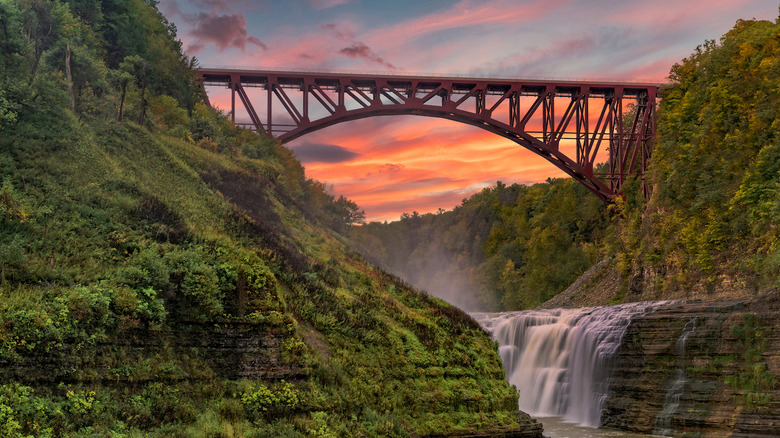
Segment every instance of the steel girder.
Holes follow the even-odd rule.
[[[199,72],[205,85],[225,86],[231,90],[231,117],[235,123],[237,94],[249,118],[248,125],[285,143],[309,133],[342,122],[380,115],[416,115],[445,118],[476,126],[511,140],[543,157],[580,182],[603,201],[610,202],[618,194],[629,175],[640,175],[646,197],[650,192],[643,178],[650,159],[655,132],[655,110],[658,84],[526,80],[386,75],[204,69]],[[607,154],[607,173],[596,174],[593,170],[600,151]],[[261,112],[256,111],[247,89],[256,88],[265,104]]]

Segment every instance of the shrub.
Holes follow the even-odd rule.
[[[285,411],[290,411],[300,407],[301,401],[298,392],[292,384],[283,381],[273,389],[261,383],[254,385],[250,385],[241,395],[241,401],[245,408],[248,415],[252,418],[259,418],[268,415],[273,416],[277,416],[281,414]]]

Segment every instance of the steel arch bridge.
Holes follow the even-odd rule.
[[[248,116],[250,127],[285,143],[317,130],[343,122],[382,115],[417,115],[444,118],[476,126],[511,140],[543,157],[584,185],[604,202],[611,202],[619,193],[628,176],[638,175],[642,178],[645,197],[650,195],[644,179],[655,136],[655,113],[658,84],[470,78],[452,77],[273,71],[205,68],[199,71],[204,86],[228,87],[231,97],[230,116],[235,123],[237,94]],[[608,153],[608,173],[593,173],[599,151]]]

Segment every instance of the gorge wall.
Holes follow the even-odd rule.
[[[553,416],[581,425],[665,436],[703,437],[709,436],[762,437],[780,437],[780,324],[776,319],[780,306],[778,293],[768,293],[753,300],[714,301],[690,300],[645,301],[592,307],[562,307],[500,313],[478,313],[472,314],[497,341],[509,382],[518,387],[520,408],[534,416],[544,417]]]
[[[605,403],[601,421],[602,427],[672,436],[736,436],[741,437],[780,436],[780,394],[777,377],[780,373],[780,324],[776,317],[780,308],[780,300],[775,292],[752,301],[711,302],[703,301],[669,302],[646,314],[633,318],[616,353],[610,393]]]

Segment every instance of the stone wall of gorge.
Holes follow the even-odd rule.
[[[646,433],[656,433],[673,436],[715,436],[756,437],[780,436],[780,308],[780,299],[776,292],[751,301],[710,302],[704,301],[671,302],[644,316],[635,317],[628,329],[615,358],[613,379],[610,392],[602,418],[602,427]]]

